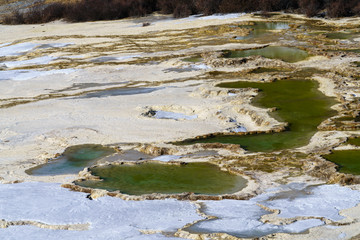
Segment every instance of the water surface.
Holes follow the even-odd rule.
[[[268,33],[272,30],[285,30],[290,28],[289,24],[285,22],[254,22],[254,24],[252,25],[240,25],[240,27],[252,29],[249,35],[245,36],[240,36],[235,39],[242,40],[254,38],[263,37],[264,34]]]
[[[354,174],[356,175],[360,175],[360,150],[336,150],[331,153],[331,154],[323,156],[326,160],[333,162],[339,166],[339,172],[346,173]],[[359,142],[359,139],[357,139],[357,144],[355,144],[356,146]]]
[[[229,51],[225,52],[224,57],[227,58],[239,58],[253,56],[257,55],[272,59],[278,59],[282,60],[286,62],[292,62],[290,63],[297,62],[303,60],[304,60],[309,56],[307,52],[296,48],[285,47],[279,46],[268,46],[268,47],[257,49],[243,50],[233,51]]]
[[[307,144],[317,130],[317,126],[323,121],[333,115],[335,111],[329,108],[336,103],[334,99],[326,96],[318,90],[318,85],[317,81],[298,79],[292,80],[282,80],[269,83],[243,82],[224,83],[219,85],[219,87],[234,88],[256,88],[260,90],[259,94],[253,99],[253,104],[259,107],[271,108],[275,107],[278,109],[270,115],[282,122],[288,122],[289,126],[287,130],[279,133],[246,135],[245,136],[227,135],[223,135],[202,139],[192,139],[182,142],[188,144],[203,142],[217,142],[224,143],[239,144],[244,148],[250,151],[259,152],[266,152],[299,147]]]
[[[150,93],[159,89],[160,88],[138,88],[125,87],[121,88],[117,88],[104,90],[102,90],[94,92],[88,93],[77,98],[97,98],[114,96],[131,95],[139,94],[143,94]]]
[[[26,170],[26,173],[30,175],[43,176],[51,175],[74,174],[93,164],[99,159],[115,152],[115,150],[101,145],[91,144],[86,144],[84,145],[80,145],[74,146],[67,148],[61,157],[52,160],[45,164],[40,165],[34,168]]]
[[[120,165],[96,167],[90,169],[93,175],[101,177],[102,181],[79,181],[75,183],[80,186],[104,189],[111,191],[119,190],[123,193],[134,195],[157,193],[172,194],[176,193],[191,192],[198,194],[205,194],[209,195],[218,194],[233,193],[238,191],[245,187],[247,181],[243,178],[225,171],[221,171],[219,167],[215,165],[207,163],[191,163],[179,165],[152,163],[145,163],[133,165]]]
[[[360,146],[360,137],[355,137],[357,138],[349,138],[347,142],[349,144],[357,146]]]

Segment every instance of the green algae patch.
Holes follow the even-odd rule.
[[[357,36],[358,35],[353,33],[347,32],[334,32],[326,34],[326,37],[330,39],[341,39],[339,40],[351,39]]]
[[[357,138],[349,138],[347,142],[349,144],[357,146],[360,146],[360,137],[355,137]]]
[[[317,130],[317,126],[323,121],[333,115],[336,111],[329,109],[335,102],[335,100],[322,94],[318,89],[319,84],[315,81],[309,80],[295,79],[293,80],[282,80],[269,83],[239,82],[225,83],[218,85],[219,87],[230,88],[257,88],[260,92],[253,100],[253,104],[259,107],[272,108],[276,107],[277,111],[270,113],[273,117],[280,121],[289,123],[287,130],[279,133],[268,133],[248,135],[219,135],[202,139],[192,139],[184,141],[183,144],[201,143],[218,142],[223,143],[240,144],[243,149],[255,152],[268,152],[299,147],[307,144]]]
[[[249,72],[249,73],[254,74],[271,73],[277,73],[288,72],[291,70],[287,69],[273,68],[269,68],[259,67],[261,68],[257,68]]]
[[[339,172],[351,174],[360,175],[360,151],[358,150],[339,150],[337,151],[333,151],[331,154],[323,156],[326,160],[330,161],[338,165],[339,167]]]
[[[115,153],[114,149],[102,145],[92,144],[87,144],[83,145],[79,145],[70,147],[65,150],[63,154],[59,158],[52,160],[45,164],[40,165],[36,167],[26,170],[26,173],[30,175],[40,176],[55,175],[69,174],[73,174],[77,173],[87,167],[92,165],[101,158],[109,155]]]
[[[224,57],[227,58],[240,58],[252,56],[257,55],[264,56],[262,57],[273,59],[279,59],[283,61],[292,63],[304,60],[309,56],[307,52],[306,51],[295,48],[286,47],[278,46],[268,46],[268,47],[257,49],[244,50],[232,51],[228,51],[224,53]]]
[[[202,62],[203,60],[203,58],[199,55],[197,56],[195,56],[182,59],[182,61],[193,63],[195,63]]]
[[[132,195],[137,195],[157,193],[168,194],[174,194],[186,192],[192,192],[196,194],[214,195],[232,193],[239,191],[246,186],[247,181],[240,176],[221,170],[218,166],[207,163],[190,163],[178,165],[170,164],[148,163],[129,165],[128,164],[96,167],[90,169],[92,175],[99,177],[101,181],[92,180],[78,181],[75,184],[85,187],[105,189],[109,191],[114,191],[118,190],[122,193]]]
[[[290,27],[288,23],[284,22],[253,22],[252,25],[240,25],[240,27],[248,28],[251,29],[250,35],[237,37],[238,40],[244,40],[254,38],[262,37],[263,35],[268,33],[273,30],[282,30],[289,29]]]

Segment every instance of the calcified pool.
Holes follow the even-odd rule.
[[[257,49],[244,50],[232,51],[226,51],[223,56],[226,58],[236,58],[247,57],[257,55],[264,56],[262,57],[273,59],[279,59],[289,63],[297,62],[303,60],[304,60],[309,56],[307,52],[303,50],[297,49],[299,48],[276,46],[268,46],[268,47]]]
[[[334,98],[327,97],[318,90],[318,84],[316,81],[300,79],[294,79],[290,80],[282,80],[269,83],[240,82],[224,83],[219,85],[219,87],[232,88],[256,88],[260,90],[259,95],[254,98],[253,102],[256,106],[270,108],[276,107],[277,111],[270,114],[280,121],[290,123],[287,130],[279,133],[246,135],[247,136],[221,135],[204,139],[191,139],[184,142],[186,144],[201,142],[214,142],[239,144],[244,148],[250,151],[261,152],[266,152],[292,148],[302,146],[308,143],[310,139],[317,130],[317,126],[323,121],[335,113],[330,108],[335,102]]]
[[[253,22],[252,25],[240,25],[240,27],[248,28],[252,30],[251,31],[249,35],[245,36],[240,36],[235,39],[242,40],[250,39],[254,38],[263,37],[263,35],[269,33],[274,30],[285,30],[290,28],[289,24],[285,22]]]
[[[322,156],[327,160],[333,162],[338,165],[338,168],[339,172],[352,174],[359,175],[360,175],[360,150],[338,150],[334,151],[330,154]],[[359,144],[359,139],[357,139],[357,144]]]
[[[30,169],[26,170],[26,173],[30,175],[42,176],[51,175],[74,174],[84,169],[84,167],[90,166],[94,163],[101,158],[109,155],[116,152],[114,149],[100,145],[94,144],[86,144],[84,145],[80,145],[74,146],[67,148],[61,156],[46,163]]]
[[[92,175],[100,177],[101,181],[94,180],[76,181],[75,184],[86,187],[105,189],[110,191],[114,191],[118,190],[122,193],[133,195],[138,195],[155,193],[172,194],[187,192],[192,192],[196,194],[216,195],[221,194],[234,193],[239,191],[246,187],[247,181],[242,177],[231,173],[227,171],[222,171],[218,166],[207,163],[186,163],[178,165],[170,164],[148,163],[134,164],[115,165],[95,167],[90,169]]]

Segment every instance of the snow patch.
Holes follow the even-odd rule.
[[[304,184],[297,184],[295,183],[272,189],[267,192],[249,200],[238,201],[234,200],[210,201],[202,201],[206,206],[205,213],[214,216],[218,217],[218,219],[200,222],[191,227],[189,231],[198,232],[225,232],[238,237],[259,237],[274,233],[299,233],[311,228],[324,225],[324,222],[315,218],[322,217],[335,221],[343,219],[339,214],[341,210],[353,207],[360,203],[360,191],[352,190],[348,188],[336,185],[307,186]],[[261,215],[270,214],[256,204],[263,205],[272,209],[276,209],[280,210],[279,218],[314,217],[313,219],[300,220],[286,225],[278,225],[260,222]]]
[[[108,62],[121,61],[140,57],[140,55],[127,55],[129,56],[114,57],[108,56],[98,57],[94,59],[90,60],[93,62],[98,63]]]
[[[334,221],[338,221],[345,218],[339,215],[339,210],[346,209],[353,207],[360,203],[360,192],[336,185],[323,185],[316,187],[307,187],[301,190],[305,193],[303,196],[291,197],[280,196],[276,199],[276,194],[272,196],[273,200],[262,203],[266,206],[273,209],[278,209],[281,211],[278,217],[285,218],[291,218],[299,216],[312,217],[324,217]],[[291,192],[289,192],[287,196],[291,196]]]
[[[25,54],[27,52],[32,50],[36,47],[40,45],[39,44],[31,43],[20,43],[18,44],[7,46],[0,48],[0,57],[9,56],[13,56]]]
[[[93,200],[89,200],[84,193],[70,191],[61,187],[57,184],[51,183],[47,183],[27,182],[29,183],[11,184],[0,184],[0,218],[9,221],[25,220],[36,221],[52,225],[77,224],[90,224],[89,230],[80,231],[56,230],[43,229],[31,226],[14,226],[0,230],[0,239],[70,239],[77,239],[81,240],[94,239],[169,239],[160,234],[150,235],[142,234],[139,230],[153,230],[158,231],[173,232],[187,224],[204,218],[197,214],[195,205],[185,201],[180,201],[172,199],[162,200],[132,201],[126,201],[121,199],[106,196]]]
[[[56,59],[57,59],[56,57],[46,56],[42,56],[44,57],[40,57],[32,59],[20,61],[18,61],[4,62],[5,66],[9,68],[20,67],[20,66],[33,65],[42,65],[47,64]]]
[[[194,64],[190,66],[194,69],[202,70],[206,70],[211,69],[211,67],[203,63],[201,64]]]
[[[230,128],[229,131],[232,132],[238,133],[241,132],[247,132],[247,129],[243,126],[239,125],[233,128]]]
[[[8,43],[4,43],[0,44],[0,48],[6,46],[10,45],[12,43],[10,42]]]
[[[245,15],[247,13],[232,13],[230,14],[215,14],[207,16],[204,16],[200,14],[198,15],[193,15],[186,18],[181,19],[181,21],[185,21],[202,20],[222,20],[229,19],[238,18]]]
[[[63,69],[61,70],[39,71],[33,70],[14,70],[0,71],[0,81],[3,80],[7,80],[22,81],[27,80],[38,77],[50,75],[59,74],[69,74],[74,72],[77,70],[71,69]]]
[[[190,120],[195,119],[199,116],[195,115],[187,115],[180,113],[171,112],[165,111],[156,111],[154,118],[161,119],[168,119],[181,120],[179,119]]]

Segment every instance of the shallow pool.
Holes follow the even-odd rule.
[[[179,144],[191,144],[201,142],[214,142],[238,144],[245,149],[256,152],[267,152],[298,147],[306,145],[317,130],[317,126],[323,121],[333,115],[335,111],[329,108],[335,104],[335,100],[322,94],[318,89],[318,84],[316,81],[299,79],[292,80],[282,80],[269,83],[239,82],[225,83],[218,85],[219,87],[232,88],[256,88],[260,90],[259,94],[253,99],[253,104],[259,107],[271,108],[276,107],[277,111],[269,114],[280,121],[290,123],[287,131],[278,133],[246,135],[239,136],[233,135],[221,135],[204,139],[189,139]]]
[[[78,185],[86,187],[105,189],[111,191],[119,190],[121,192],[126,194],[137,195],[156,193],[173,194],[177,193],[190,192],[198,194],[205,194],[210,195],[232,193],[239,191],[246,186],[247,181],[240,176],[225,171],[221,171],[219,167],[215,165],[207,163],[190,163],[178,165],[153,163],[141,163],[143,164],[127,165],[128,164],[109,166],[95,167],[90,169],[93,175],[101,177],[102,181],[97,181],[91,180],[74,182]]]
[[[268,47],[257,49],[244,50],[232,51],[226,51],[223,56],[226,58],[239,58],[253,56],[257,55],[272,59],[278,59],[282,60],[286,62],[292,62],[290,63],[297,62],[303,60],[304,60],[309,56],[307,52],[296,48],[285,47],[279,46],[268,46]]]
[[[354,174],[356,175],[360,175],[360,150],[336,150],[338,151],[333,151],[331,154],[322,156],[327,160],[333,162],[339,166],[339,172],[346,173]],[[357,138],[357,145],[359,142]]]
[[[78,145],[67,148],[64,152],[63,155],[56,159],[50,160],[48,163],[40,165],[36,167],[26,170],[26,173],[30,175],[42,176],[51,175],[74,174],[93,164],[98,160],[103,157],[107,156],[115,152],[115,150],[101,145],[93,144],[87,144],[83,145]]]

